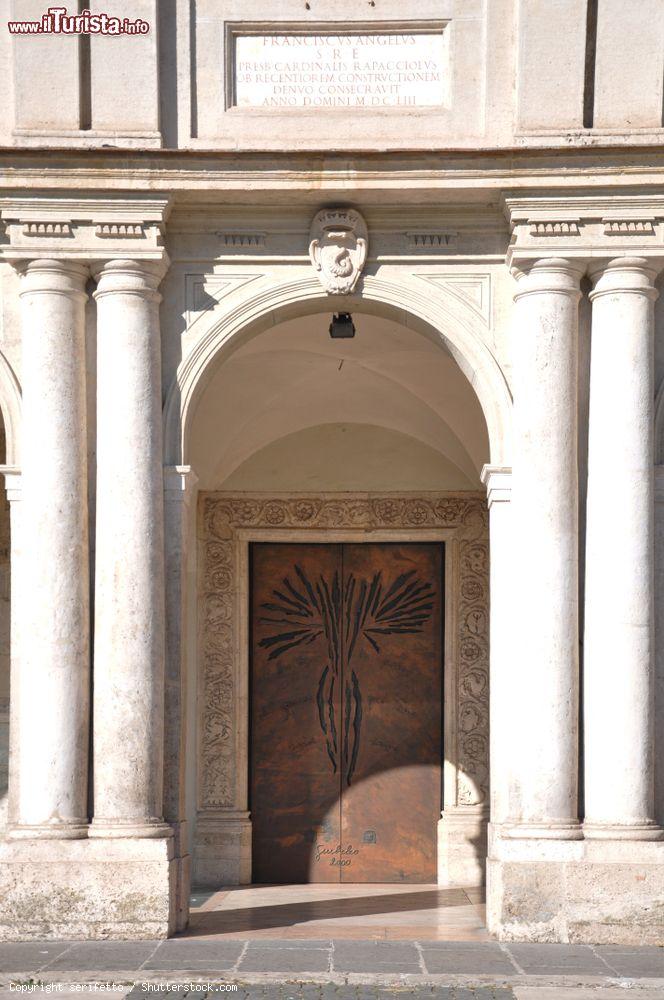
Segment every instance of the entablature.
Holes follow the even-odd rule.
[[[515,271],[526,270],[536,260],[557,257],[586,263],[590,270],[602,261],[624,256],[647,259],[659,270],[664,264],[664,197],[659,194],[622,196],[534,197],[505,196],[503,200],[504,209],[511,226],[511,238],[506,258],[508,266]]]
[[[91,262],[122,258],[138,261],[165,262],[164,228],[171,204],[170,197],[146,198],[136,197],[82,198],[61,198],[36,194],[28,197],[0,198],[0,218],[2,225],[0,236],[0,258],[14,263],[42,258]]]

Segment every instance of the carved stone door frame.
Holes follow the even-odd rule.
[[[200,493],[198,504],[198,584],[197,811],[194,841],[194,885],[205,887],[251,882],[251,822],[248,810],[249,546],[253,542],[445,542],[444,731],[443,806],[438,839],[438,881],[478,885],[483,879],[488,812],[489,748],[489,656],[488,633],[489,588],[488,515],[485,494],[471,491],[415,494],[260,494]]]

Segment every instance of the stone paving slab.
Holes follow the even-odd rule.
[[[660,978],[664,977],[664,948],[649,946],[634,948],[618,945],[602,945],[595,948],[596,953],[613,969],[618,976],[639,978],[643,977]]]
[[[134,942],[100,941],[98,942],[83,942],[71,944],[64,952],[42,967],[50,971],[73,972],[79,971],[120,972],[130,972],[141,967],[155,951],[157,946],[155,942]]]
[[[2,942],[0,946],[0,972],[32,972],[42,968],[71,947],[71,942],[52,942],[36,943],[26,942],[10,943]]]
[[[518,968],[506,953],[498,945],[464,944],[460,947],[446,942],[446,946],[431,947],[431,942],[422,942],[421,949],[424,967],[427,973],[438,974],[446,973],[484,975],[499,975],[510,976],[518,973]]]
[[[147,980],[154,983],[200,981],[240,983],[260,1000],[288,1000],[280,990],[296,991],[292,1000],[352,1000],[379,997],[380,993],[361,993],[361,988],[402,990],[384,995],[420,997],[445,996],[458,1000],[489,997],[486,991],[503,989],[502,1000],[522,1000],[518,991],[557,988],[556,1000],[581,997],[580,990],[591,990],[590,1000],[600,1000],[599,989],[611,991],[606,995],[637,1000],[664,999],[664,949],[648,947],[519,944],[431,941],[353,941],[345,939],[202,939],[183,937],[160,942],[46,942],[0,943],[0,997],[22,995],[8,990],[10,981],[58,983],[58,991],[50,995],[66,997],[73,983],[113,981],[119,984],[117,991],[105,993],[120,1000],[138,983],[133,995],[162,1000],[165,990],[147,992],[140,984]],[[187,992],[185,985],[171,995],[202,998],[201,990]],[[72,995],[82,996],[80,989],[72,990]]]
[[[222,972],[233,970],[246,949],[246,943],[226,940],[220,941],[202,941],[187,939],[171,939],[158,945],[138,968],[147,971],[173,971],[180,970]]]
[[[377,972],[410,973],[420,973],[426,971],[421,964],[419,951],[414,942],[355,941],[341,940],[334,943],[331,971],[344,972],[362,972],[369,968],[373,969]]]
[[[249,972],[274,972],[293,973],[328,972],[331,968],[332,951],[330,945],[316,949],[310,948],[301,949],[295,948],[263,948],[258,941],[254,947],[248,948],[246,953],[239,962],[238,970]]]
[[[557,973],[563,975],[577,974],[591,976],[614,976],[617,972],[592,948],[585,945],[545,944],[521,944],[511,943],[502,947],[510,956],[519,970],[532,975],[548,975]]]

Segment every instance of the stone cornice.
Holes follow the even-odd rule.
[[[583,261],[605,260],[624,255],[648,259],[658,269],[664,265],[664,196],[657,194],[623,196],[539,197],[503,197],[503,207],[511,226],[512,235],[507,254],[507,265],[517,270],[542,257],[561,257]]]
[[[0,236],[0,258],[14,263],[39,258],[78,260],[84,262],[104,261],[115,258],[161,262],[166,260],[163,237],[164,225],[170,211],[171,201],[169,197],[147,198],[140,197],[78,198],[63,198],[35,195],[30,197],[0,198],[0,218],[2,225]]]
[[[0,150],[0,194],[29,190],[65,194],[133,191],[153,198],[156,193],[172,195],[180,206],[205,203],[236,206],[238,192],[251,193],[251,205],[270,204],[290,194],[300,204],[319,206],[326,199],[375,202],[383,196],[397,192],[403,203],[490,206],[493,210],[500,195],[512,192],[550,195],[552,191],[569,191],[572,196],[595,192],[600,184],[614,192],[652,189],[660,193],[664,182],[664,147],[639,145],[603,147],[594,143],[592,147],[475,149],[367,151],[360,150],[298,151],[191,150],[13,149]]]

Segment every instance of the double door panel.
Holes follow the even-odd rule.
[[[252,548],[251,808],[253,827],[253,879],[258,882],[436,882],[436,843],[441,804],[442,714],[442,546],[436,544],[364,543],[321,545],[255,544]]]

